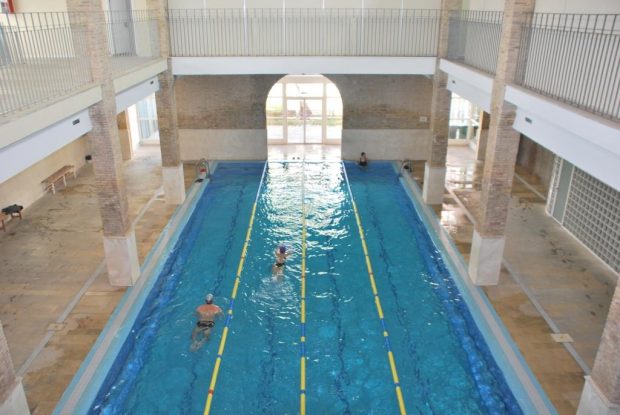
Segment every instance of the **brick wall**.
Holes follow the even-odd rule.
[[[178,78],[175,84],[177,100],[179,129],[266,129],[265,104],[270,88],[283,76],[279,75],[254,75],[252,76],[187,76]],[[344,129],[429,129],[430,105],[432,93],[432,81],[424,76],[405,75],[401,76],[385,75],[326,75],[339,89],[344,102]],[[427,117],[427,121],[420,121],[421,116]]]
[[[415,75],[325,75],[338,86],[343,102],[343,129],[429,129],[430,109],[432,94],[432,81],[428,77]],[[419,117],[426,117],[426,121],[421,121]]]
[[[179,77],[175,83],[175,88],[178,112],[178,124],[180,129],[228,129],[232,130],[245,129],[266,129],[265,103],[272,86],[283,76],[279,75],[262,75],[242,76],[232,75],[230,76],[187,76]]]

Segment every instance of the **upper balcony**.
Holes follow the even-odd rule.
[[[283,70],[272,63],[284,58],[297,63],[291,70],[302,73],[323,72],[316,62],[341,60],[338,72],[369,71],[376,73],[433,73],[438,47],[441,14],[438,10],[367,9],[185,9],[169,10],[170,54],[174,61],[192,65],[203,59],[208,61],[191,74],[220,70],[217,63],[226,58],[239,74]],[[620,15],[588,15],[533,13],[523,24],[515,84],[532,91],[615,121],[620,120]],[[68,13],[23,13],[0,16],[0,122],[10,114],[37,106],[92,85],[92,73],[86,48],[88,35],[87,16]],[[115,79],[160,57],[158,17],[152,10],[105,13],[103,19],[112,69]],[[503,20],[503,12],[461,11],[450,15],[448,58],[491,75],[495,73]],[[425,63],[419,68],[412,68],[421,62]]]
[[[89,29],[89,22],[93,22],[93,17],[83,13],[51,12],[0,14],[0,122],[5,121],[8,115],[29,110],[94,86],[88,47]],[[148,10],[135,10],[128,12],[105,12],[99,17],[105,26],[108,53],[113,79],[119,78],[129,72],[160,58],[160,44],[157,14]]]
[[[529,15],[521,27],[521,39],[515,84],[537,93],[615,121],[620,120],[620,15],[600,14],[576,14],[534,13]],[[448,58],[492,75],[495,73],[501,35],[503,12],[489,12],[461,11],[453,14],[450,19],[450,29]]]

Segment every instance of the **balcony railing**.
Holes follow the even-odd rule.
[[[189,10],[170,10],[169,17],[172,56],[179,57],[254,56],[404,56],[415,57],[436,55],[439,23],[439,10],[364,9],[211,9]]]
[[[517,83],[539,93],[611,119],[620,120],[620,15],[564,14],[534,13],[524,26],[517,75]]]
[[[131,10],[127,11],[105,11],[106,33],[109,53],[113,60],[112,62],[114,72],[124,72],[149,60],[160,56],[160,42],[158,24],[158,14],[152,10]]]
[[[503,17],[503,12],[489,11],[459,11],[453,13],[450,17],[448,59],[462,62],[470,66],[491,74],[495,74],[502,29]]]
[[[0,15],[0,116],[29,107],[53,97],[74,91],[91,81],[90,63],[88,57],[83,53],[87,48],[87,34],[85,29],[71,27],[71,21],[77,19],[77,15],[49,12],[51,13],[25,13]]]
[[[28,108],[47,100],[73,92],[92,82],[89,52],[88,13],[48,12],[33,13],[0,14],[0,116],[5,116],[12,112]],[[158,15],[151,10],[135,10],[126,12],[104,12],[108,48],[112,69],[115,74],[125,72],[152,59],[160,57]]]

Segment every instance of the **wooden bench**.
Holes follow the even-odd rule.
[[[61,180],[66,188],[66,184],[67,186],[66,180],[66,176],[71,173],[75,179],[76,178],[75,167],[74,165],[65,165],[41,182],[43,184],[46,191],[51,189],[53,194],[55,194],[56,188],[56,183]]]
[[[19,217],[21,221],[22,217],[21,210],[14,213],[8,214],[1,212],[0,213],[0,222],[2,230],[6,232],[6,229],[5,220],[11,217]]]

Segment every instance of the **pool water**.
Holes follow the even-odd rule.
[[[405,404],[409,413],[432,414],[521,414],[520,409],[492,357],[454,283],[390,163],[373,163],[368,169],[346,163],[351,195],[341,163],[269,162],[258,197],[256,213],[213,398],[211,413],[258,414],[298,414],[300,397],[300,321],[302,241],[304,209],[307,238],[306,261],[306,396],[308,413],[345,414],[390,414],[399,412],[382,326],[378,317],[351,199],[355,199],[365,235]],[[91,413],[130,414],[178,413],[198,414],[203,412],[225,320],[217,322],[210,341],[197,351],[190,351],[191,334],[196,322],[194,311],[208,293],[214,293],[218,305],[227,311],[250,216],[263,171],[263,163],[220,163],[167,262],[91,409]],[[272,276],[275,247],[282,242],[292,251],[281,277]]]

